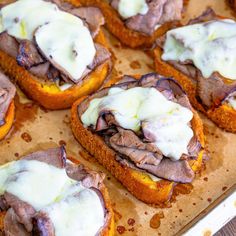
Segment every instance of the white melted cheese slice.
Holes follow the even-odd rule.
[[[1,9],[1,19],[0,21],[1,25],[0,30],[7,32],[18,39],[24,39],[31,40],[35,39],[41,51],[53,65],[63,72],[75,82],[80,80],[88,65],[92,63],[96,53],[96,51],[92,37],[88,28],[83,23],[81,19],[73,15],[60,10],[55,4],[41,0],[19,0],[6,6]]]
[[[182,154],[187,154],[188,152],[187,147],[189,142],[193,136],[193,130],[188,126],[193,117],[192,111],[178,104],[168,100],[158,91],[154,88],[148,88],[137,87],[125,90],[119,88],[111,88],[107,96],[92,100],[88,108],[81,117],[82,122],[86,127],[91,125],[95,126],[99,115],[99,112],[103,110],[110,110],[119,124],[124,128],[133,130],[136,132],[140,130],[141,122],[145,121],[145,128],[151,130],[155,135],[156,140],[155,143],[164,155],[174,160],[179,160]]]
[[[173,60],[183,62],[187,60],[191,60],[197,68],[201,71],[203,76],[206,78],[210,77],[213,72],[218,72],[225,77],[232,80],[236,80],[236,22],[232,20],[217,20],[198,24],[190,25],[174,29],[167,32],[167,37],[164,46],[164,52],[161,58],[166,61]]]
[[[35,36],[36,43],[47,59],[53,63],[59,65],[56,67],[62,67],[64,74],[68,75],[71,79],[75,81],[79,80],[86,69],[87,65],[91,64],[94,58],[96,51],[93,41],[89,31],[83,24],[82,20],[68,13],[64,13],[64,19],[51,22],[42,26],[36,31]]]
[[[42,0],[19,0],[2,8],[1,10],[3,29],[7,31],[11,35],[17,38],[21,39],[25,39],[32,40],[34,32],[39,26],[56,19],[59,15],[60,11],[56,5]]]
[[[64,199],[64,201],[57,202],[42,210],[45,212],[47,212],[55,227],[55,235],[58,236],[85,235],[83,236],[93,236],[97,234],[99,230],[104,224],[104,212],[101,203],[96,199],[98,198],[97,194],[93,191],[87,189],[81,191],[77,197],[70,196]]]
[[[31,160],[21,160],[12,162],[0,167],[0,194],[2,194],[6,191],[16,196],[20,199],[32,205],[37,211],[41,210],[48,213],[53,223],[57,236],[69,236],[76,232],[76,235],[89,235],[94,236],[104,224],[104,212],[103,207],[98,195],[93,191],[82,186],[81,183],[72,179],[67,176],[65,169],[60,169],[42,162]]]
[[[136,15],[139,14],[145,15],[148,12],[149,8],[146,2],[146,0],[121,0],[119,1],[118,10],[119,14],[125,19]]]

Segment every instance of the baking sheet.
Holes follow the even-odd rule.
[[[115,212],[116,228],[116,235],[157,235],[174,235],[182,232],[185,227],[190,227],[192,222],[200,215],[207,212],[211,204],[218,199],[223,197],[226,192],[235,188],[236,178],[236,135],[222,131],[202,115],[207,142],[207,147],[211,157],[202,173],[198,175],[192,186],[187,186],[185,193],[192,188],[192,191],[188,194],[180,194],[172,204],[171,207],[163,209],[149,206],[136,199],[102,167],[91,157],[83,151],[79,144],[75,141],[70,128],[70,110],[58,111],[48,111],[40,108],[35,104],[28,100],[20,92],[20,97],[17,101],[17,109],[16,122],[11,132],[6,139],[0,142],[0,164],[16,159],[23,155],[40,149],[44,149],[61,144],[65,144],[69,155],[74,157],[95,170],[102,170],[107,174],[105,182],[109,190],[112,203]],[[123,48],[120,45],[113,37],[107,34],[111,42],[111,48],[116,57],[116,67],[117,75],[126,74],[141,74],[153,71],[152,60],[146,53]],[[211,5],[219,15],[232,16],[231,12],[223,0],[207,0],[201,1],[195,0],[191,0],[185,14],[185,21],[190,17],[196,16],[202,12],[206,7]],[[208,229],[206,229],[206,235],[210,235]],[[222,214],[227,214],[227,212],[222,212]]]

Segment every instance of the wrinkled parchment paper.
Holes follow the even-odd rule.
[[[70,111],[46,111],[29,101],[20,92],[20,102],[24,104],[17,104],[17,120],[11,132],[6,139],[0,142],[0,164],[17,159],[21,156],[40,149],[44,149],[62,144],[66,144],[68,155],[76,158],[93,169],[98,170],[103,170],[106,174],[106,184],[109,190],[112,203],[115,212],[116,228],[116,235],[121,235],[117,230],[124,231],[123,235],[174,235],[180,233],[183,228],[190,225],[199,215],[207,212],[210,205],[214,204],[215,200],[223,197],[229,190],[233,188],[236,182],[236,135],[222,131],[202,115],[207,142],[207,146],[210,153],[211,159],[207,162],[206,169],[199,175],[193,183],[193,189],[190,194],[180,195],[170,208],[161,209],[149,206],[136,199],[100,165],[95,162],[92,158],[85,154],[79,144],[75,141],[70,128]],[[151,58],[144,52],[121,48],[119,44],[114,38],[107,34],[110,39],[112,50],[116,57],[116,69],[118,75],[124,74],[141,74],[153,71],[152,62]],[[197,16],[208,6],[212,6],[218,14],[232,17],[232,13],[223,0],[191,0],[185,13],[185,21],[191,17]],[[154,229],[150,227],[150,219],[157,213],[164,216],[160,221],[160,227]],[[86,157],[86,160],[80,156]]]

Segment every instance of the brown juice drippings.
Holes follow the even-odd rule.
[[[135,60],[131,62],[130,63],[130,67],[133,69],[140,69],[141,67],[141,65],[139,61]]]
[[[171,202],[175,202],[176,201],[176,197],[181,194],[190,194],[193,188],[193,185],[191,184],[177,184],[174,188],[171,200]]]
[[[127,229],[123,226],[117,226],[117,232],[120,234],[124,234],[126,230]]]
[[[129,224],[127,225],[134,226],[135,222],[136,221],[132,218],[129,218],[127,222]]]
[[[20,103],[20,99],[18,95],[17,94],[14,100],[15,106],[15,120],[13,126],[11,130],[7,136],[6,139],[10,138],[12,136],[17,132],[23,127],[25,122],[29,121],[32,122],[36,119],[38,110],[38,106],[36,104],[32,103],[28,103],[24,104]]]
[[[30,134],[26,132],[25,132],[21,134],[21,138],[26,142],[28,143],[32,141],[32,138]]]
[[[154,229],[158,229],[160,227],[161,223],[161,219],[165,218],[164,217],[164,214],[161,210],[161,212],[159,212],[153,215],[150,221],[150,227]]]

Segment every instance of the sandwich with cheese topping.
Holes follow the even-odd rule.
[[[35,235],[46,236],[44,235],[57,236],[85,235],[90,236],[100,235],[103,236],[109,236],[113,235],[113,215],[107,190],[103,183],[104,174],[92,171],[79,164],[66,159],[66,153],[64,148],[60,147],[36,152],[23,157],[19,160],[13,161],[0,166],[0,200],[1,220],[0,228],[6,236],[15,235],[24,236]]]
[[[159,204],[165,203],[171,199],[173,189],[176,183],[191,183],[195,177],[195,173],[201,169],[204,157],[204,136],[202,123],[197,113],[193,110],[185,93],[176,81],[153,73],[142,76],[140,80],[135,79],[130,76],[126,76],[117,84],[99,91],[93,95],[86,98],[78,100],[72,107],[72,129],[75,136],[79,143],[105,167],[137,198],[147,203]]]
[[[82,7],[79,1],[75,1],[74,5],[58,0],[18,0],[1,6],[0,13],[0,66],[6,74],[15,80],[26,94],[34,100],[46,108],[51,109],[60,109],[69,108],[76,99],[97,90],[103,83],[110,71],[111,61],[110,63],[111,55],[107,48],[106,40],[101,28],[104,23],[104,19],[102,14],[98,8],[92,7]]]
[[[146,47],[151,47],[157,37],[161,35],[174,24],[175,24],[181,19],[181,15],[183,10],[184,0],[80,0],[85,4],[99,7],[102,11],[106,21],[106,25],[109,31],[119,39],[123,44],[133,48],[145,46]]]
[[[183,87],[186,91],[193,106],[205,114],[220,127],[231,132],[236,132],[236,42],[236,21],[229,19],[224,19],[219,17],[209,8],[203,15],[191,21],[185,26],[173,29],[169,31],[163,36],[157,40],[158,47],[154,50],[156,70],[160,73],[166,76],[173,76]]]
[[[10,130],[14,121],[15,115],[15,111],[14,98],[16,93],[16,89],[7,76],[5,76],[0,70],[0,140],[4,138]]]

